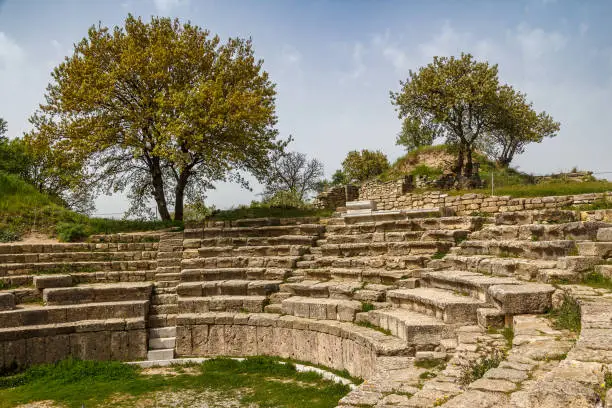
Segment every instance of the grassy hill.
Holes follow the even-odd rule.
[[[155,221],[121,220],[98,218],[92,218],[74,212],[67,209],[51,197],[41,193],[35,188],[16,176],[0,172],[0,242],[12,241],[17,240],[25,235],[35,232],[58,237],[63,240],[70,241],[82,239],[92,234],[144,231],[161,229],[180,225]]]

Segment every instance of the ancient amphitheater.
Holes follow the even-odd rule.
[[[612,223],[610,210],[587,213],[556,209],[455,216],[443,209],[375,211],[371,202],[348,202],[348,211],[327,219],[264,219],[206,223],[204,227],[175,232],[97,236],[84,243],[46,244],[7,244],[0,247],[0,366],[23,365],[55,361],[71,356],[84,359],[167,360],[182,357],[276,355],[346,371],[365,380],[339,402],[340,407],[605,407],[607,369],[612,362],[612,295],[606,290],[576,284],[588,270],[612,276]],[[583,326],[578,334],[554,328],[544,313],[573,298],[579,302]],[[504,361],[471,381],[465,369],[492,356]],[[607,407],[612,406],[612,392],[607,393]]]

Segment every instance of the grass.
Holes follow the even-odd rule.
[[[604,181],[594,181],[592,182],[572,182],[562,183],[558,182],[535,184],[521,184],[495,187],[494,192],[495,196],[510,196],[514,198],[542,197],[549,196],[577,195],[578,194],[612,192],[612,182]],[[491,188],[484,189],[464,190],[452,190],[448,193],[452,195],[459,195],[471,193],[476,193],[486,195],[491,195]]]
[[[441,259],[445,257],[448,253],[448,251],[438,251],[432,255],[431,258],[432,259]]]
[[[512,348],[514,336],[514,332],[512,328],[508,327],[505,327],[501,332],[501,333],[505,340],[507,345],[508,349]]]
[[[374,310],[375,308],[373,304],[368,302],[362,302],[361,307],[362,305],[361,310],[363,312],[368,312]]]
[[[259,206],[241,206],[233,209],[218,211],[209,218],[211,220],[220,220],[227,221],[250,218],[277,218],[310,217],[328,217],[332,215],[334,210],[319,209],[312,207],[294,208]]]
[[[366,321],[356,322],[357,325],[378,331],[386,335],[391,336],[392,334],[390,330],[381,328],[381,327],[373,325],[372,323]]]
[[[593,203],[569,207],[572,209],[580,211],[590,211],[599,210],[612,209],[612,199],[601,198],[603,199],[595,200]]]
[[[612,291],[612,279],[608,278],[599,273],[595,272],[591,272],[586,274],[583,279],[582,284],[595,288],[607,289]]]
[[[504,360],[504,352],[496,351],[490,355],[480,359],[464,367],[459,380],[462,385],[467,385],[483,377],[486,372],[490,369],[498,367],[500,363]]]
[[[349,391],[349,387],[323,379],[319,374],[311,372],[299,373],[293,364],[281,364],[275,359],[263,357],[255,357],[239,361],[220,358],[207,361],[199,365],[194,365],[195,375],[181,374],[182,369],[177,370],[178,376],[143,375],[139,368],[116,362],[102,362],[67,360],[54,364],[33,367],[20,374],[0,377],[0,407],[4,408],[35,401],[52,400],[69,407],[79,408],[83,405],[90,407],[117,406],[117,397],[128,406],[133,406],[137,400],[158,391],[197,390],[215,391],[239,400],[241,405],[257,404],[261,408],[281,407],[294,408],[307,406],[315,408],[334,407],[340,398]]]
[[[59,201],[39,192],[33,187],[16,176],[0,172],[0,241],[16,241],[23,235],[30,232],[38,232],[56,236],[59,229],[74,231],[79,233],[66,234],[67,237],[74,235],[76,239],[83,239],[89,235],[158,230],[174,227],[181,228],[182,222],[145,221],[141,220],[122,220],[102,218],[91,218],[85,215],[76,213],[65,208]]]
[[[581,329],[581,319],[580,306],[577,301],[570,296],[566,295],[565,294],[562,306],[555,310],[550,311],[548,314],[553,323],[553,327],[557,329],[565,329],[577,333],[579,333]]]
[[[433,369],[438,369],[443,370],[446,365],[447,364],[443,361],[438,359],[421,359],[423,360],[416,361],[414,364],[415,367],[423,368],[428,370]]]

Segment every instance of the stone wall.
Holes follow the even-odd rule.
[[[333,187],[317,196],[314,203],[315,207],[334,210],[339,207],[344,207],[347,201],[353,201],[359,199],[359,187],[352,185],[346,185],[342,186]]]
[[[590,204],[595,201],[605,199],[612,200],[612,192],[562,196],[517,198],[512,198],[508,196],[491,196],[480,194],[467,194],[459,196],[452,196],[439,191],[420,193],[411,193],[405,180],[384,183],[376,182],[369,182],[361,186],[359,193],[359,200],[376,200],[378,210],[385,210],[446,207],[452,209],[459,215],[465,215],[476,212],[491,213],[534,209],[561,208],[574,205]]]

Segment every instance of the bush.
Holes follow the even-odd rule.
[[[579,333],[581,329],[581,315],[580,306],[577,301],[570,296],[565,295],[562,305],[557,309],[550,312],[549,316],[552,320],[554,329],[565,329],[577,333]]]
[[[282,190],[275,193],[274,195],[267,199],[262,203],[265,206],[280,208],[301,208],[305,207],[305,203],[300,198],[298,193],[294,191],[288,190]]]
[[[0,242],[10,242],[17,241],[21,240],[21,234],[18,232],[14,230],[10,229],[0,229]]]
[[[60,241],[65,242],[77,242],[83,240],[89,236],[86,226],[84,224],[72,223],[61,223],[56,226],[56,232]]]

